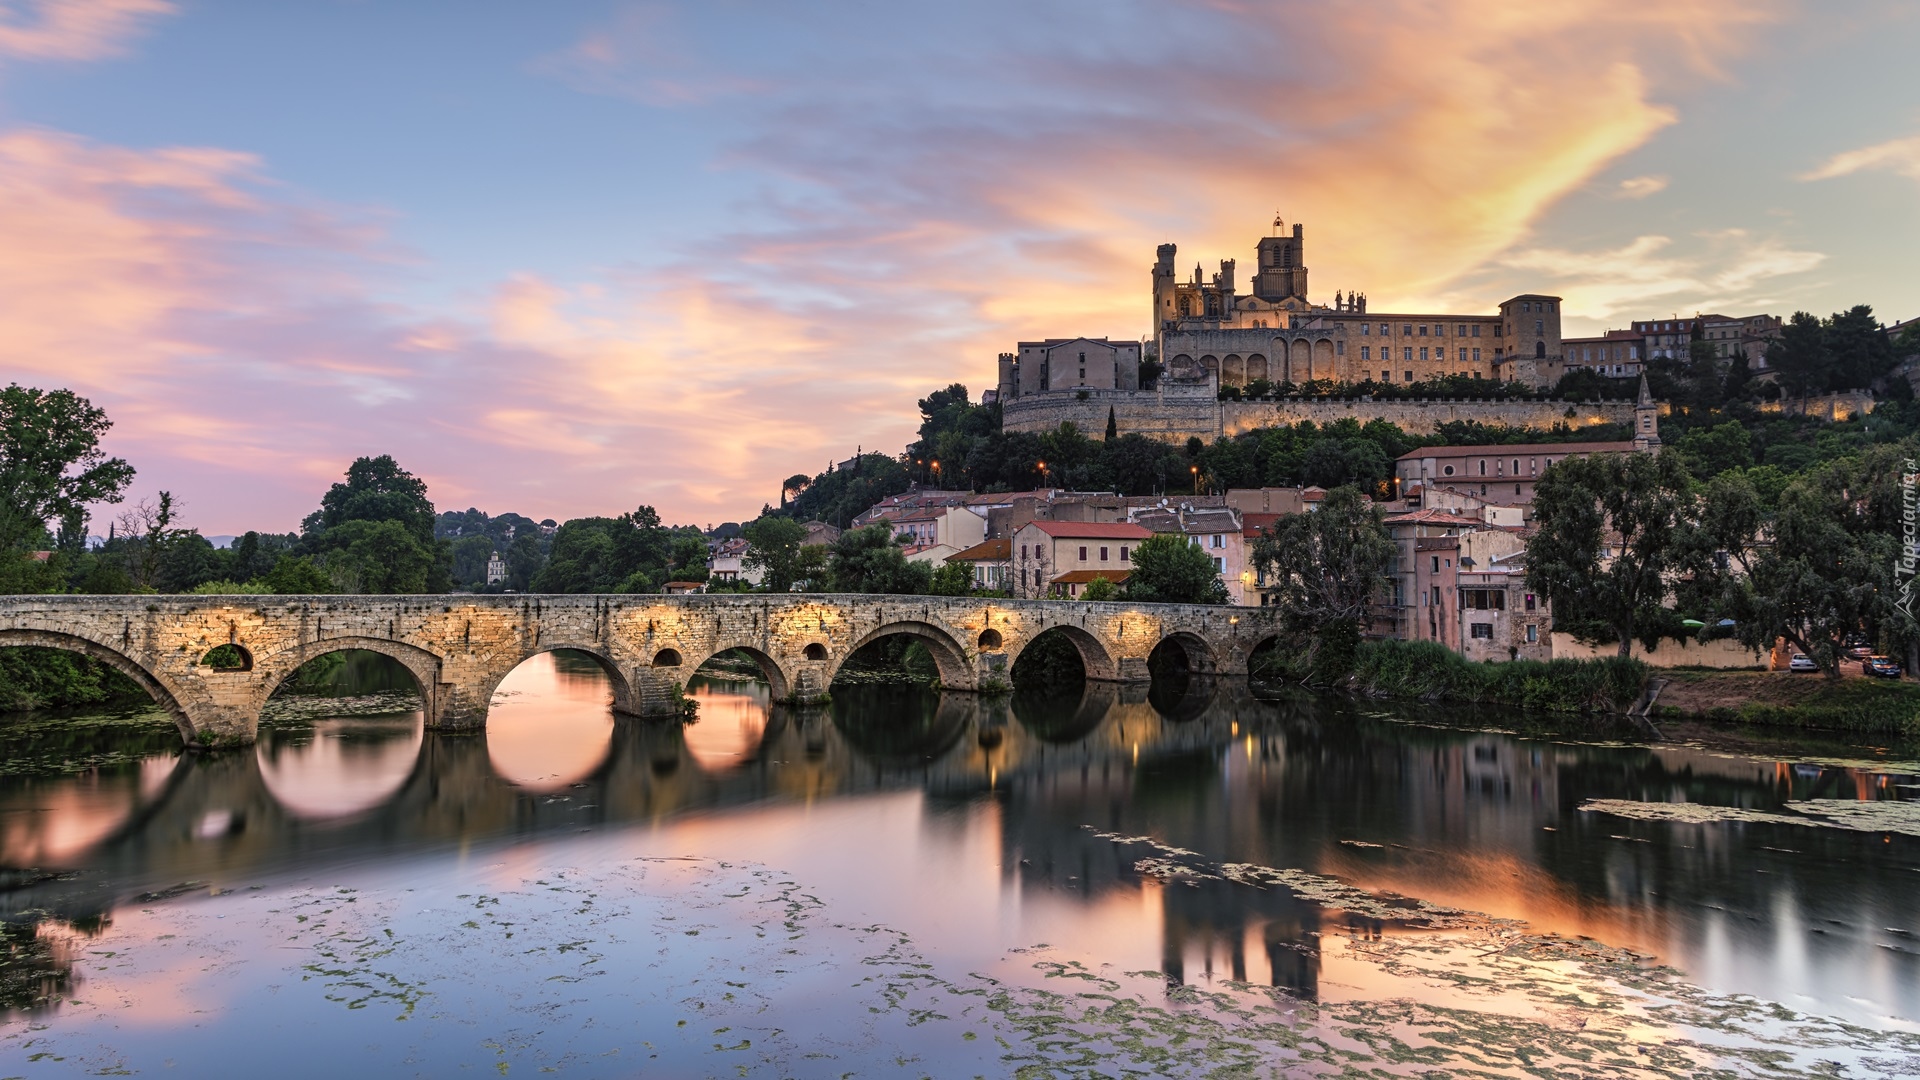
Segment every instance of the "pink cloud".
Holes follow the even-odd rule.
[[[707,29],[655,8],[587,37],[566,55],[575,86],[712,111],[735,134],[722,166],[765,178],[764,198],[727,234],[656,263],[577,275],[511,276],[467,310],[421,311],[387,301],[401,275],[432,272],[383,236],[380,216],[327,206],[277,183],[254,157],[215,149],[126,150],[32,129],[0,135],[0,335],[21,378],[73,386],[107,407],[118,423],[112,447],[142,469],[142,486],[172,488],[207,532],[292,527],[357,453],[390,453],[427,478],[440,505],[568,517],[653,503],[671,520],[705,522],[750,517],[786,477],[865,448],[894,451],[912,435],[912,400],[951,380],[990,384],[995,355],[1022,337],[1086,333],[1133,337],[1147,331],[1146,272],[1156,242],[1178,239],[1183,261],[1242,258],[1275,208],[1308,224],[1316,296],[1360,286],[1382,307],[1422,304],[1490,265],[1525,272],[1531,224],[1549,207],[1676,119],[1657,89],[1674,70],[1718,77],[1702,57],[1733,55],[1764,8],[1693,0],[1581,0],[1540,8],[1410,1],[1392,6],[1130,8],[1105,27],[1053,26],[1035,14],[1012,36],[988,12],[948,11],[976,47],[900,49],[897,37],[863,43],[832,13],[780,63],[727,70],[714,35],[753,23],[754,9]],[[672,96],[649,81],[666,77],[706,87],[779,85],[781,93]],[[1705,266],[1673,266],[1666,276],[1746,289]],[[1601,280],[1592,295],[1612,303],[1627,284]],[[834,65],[820,51],[851,47]]]
[[[92,60],[120,53],[127,39],[142,31],[151,19],[177,10],[168,0],[0,0],[0,57],[42,60]]]

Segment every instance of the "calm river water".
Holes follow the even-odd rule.
[[[1527,718],[1252,695],[1243,680],[986,700],[885,685],[840,688],[826,711],[777,709],[757,682],[698,681],[699,721],[686,727],[613,717],[605,676],[586,658],[553,653],[527,662],[500,687],[485,735],[425,734],[403,691],[279,699],[256,750],[191,756],[152,714],[0,721],[0,1075],[575,1076],[1920,1076],[1920,770],[1911,748],[1603,742],[1523,734]]]

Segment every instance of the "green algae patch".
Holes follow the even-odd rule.
[[[1784,813],[1746,808],[1693,803],[1653,802],[1613,799],[1590,799],[1580,806],[1581,811],[1603,813],[1630,819],[1700,825],[1715,823],[1744,823],[1836,828],[1854,831],[1920,836],[1920,801],[1819,799],[1787,802]]]

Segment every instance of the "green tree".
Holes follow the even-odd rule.
[[[261,580],[276,595],[307,595],[328,594],[336,591],[330,577],[315,564],[311,558],[289,554],[281,554],[270,572]]]
[[[1677,440],[1674,444],[1692,475],[1703,478],[1711,478],[1732,469],[1744,469],[1753,465],[1752,436],[1738,420],[1728,420],[1709,429],[1693,429]]]
[[[1667,591],[1666,576],[1681,556],[1675,540],[1688,514],[1690,477],[1677,455],[1628,453],[1567,458],[1549,467],[1538,482],[1533,507],[1536,531],[1526,544],[1528,581],[1549,597],[1558,624],[1591,641],[1596,637],[1583,623],[1597,623],[1617,638],[1619,657],[1628,659],[1637,632],[1661,625]]]
[[[884,522],[843,533],[832,547],[827,572],[830,591],[845,593],[924,594],[931,588],[931,569],[928,564],[908,562],[894,536],[892,527]]]
[[[1735,637],[1748,646],[1766,650],[1780,637],[1819,664],[1829,677],[1837,678],[1847,636],[1861,632],[1906,644],[1915,639],[1913,620],[1899,605],[1899,583],[1894,579],[1901,553],[1896,529],[1903,501],[1898,485],[1900,460],[1894,451],[1882,447],[1868,459],[1849,458],[1823,464],[1790,484],[1782,495],[1778,512],[1768,522],[1737,494],[1709,493],[1703,518],[1714,525],[1725,519],[1734,523],[1718,527],[1719,550],[1728,554],[1718,576],[1721,600],[1716,612],[1735,619]]]
[[[487,568],[495,548],[495,541],[483,533],[478,535],[462,535],[451,541],[451,576],[456,587],[473,589],[485,587]]]
[[[790,518],[768,514],[746,525],[743,531],[749,546],[742,561],[745,567],[760,571],[762,587],[771,592],[782,593],[791,591],[799,576],[799,563],[805,530],[802,524]]]
[[[435,538],[436,515],[424,482],[399,466],[390,455],[357,458],[347,469],[345,482],[333,484],[321,501],[321,508],[303,522],[301,548],[323,565],[341,591],[367,593],[441,593],[451,588],[451,544]]]
[[[440,591],[429,587],[437,572],[444,577],[438,546],[422,544],[402,521],[349,520],[329,528],[325,570],[339,592],[362,594],[416,594]]]
[[[1254,544],[1252,562],[1269,584],[1269,602],[1278,605],[1292,634],[1316,634],[1321,642],[1314,665],[1328,676],[1339,677],[1349,670],[1377,598],[1390,586],[1387,575],[1397,555],[1378,508],[1356,487],[1341,487],[1331,490],[1317,511],[1280,517]]]
[[[669,552],[669,569],[671,580],[690,582],[707,582],[710,573],[707,563],[709,550],[705,539],[697,534],[680,534],[673,538]]]
[[[1229,598],[1212,558],[1200,547],[1189,542],[1183,535],[1159,534],[1142,541],[1133,551],[1127,593],[1130,599],[1148,602],[1200,604],[1225,604]]]
[[[1082,590],[1080,599],[1089,602],[1102,602],[1118,600],[1120,596],[1120,589],[1106,576],[1097,576]]]
[[[104,411],[68,390],[44,391],[12,384],[0,392],[0,557],[7,557],[41,541],[48,522],[59,519],[66,527],[76,523],[84,537],[85,509],[91,503],[118,503],[135,473],[123,459],[108,457],[99,447],[99,439],[112,426]]]
[[[942,596],[966,596],[972,594],[974,582],[972,569],[969,564],[958,562],[947,562],[933,570],[928,591],[933,595]]]
[[[1804,311],[1794,313],[1783,326],[1780,339],[1769,346],[1768,367],[1777,372],[1782,387],[1790,394],[1801,396],[1822,393],[1827,387],[1831,372],[1831,357],[1826,340],[1825,329],[1817,317]]]
[[[533,530],[518,532],[508,548],[505,557],[508,573],[506,587],[516,592],[524,592],[530,589],[535,578],[545,565],[546,555],[537,526]]]

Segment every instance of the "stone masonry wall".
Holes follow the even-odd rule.
[[[1092,680],[1145,681],[1147,657],[1162,641],[1177,635],[1197,671],[1244,673],[1251,648],[1275,632],[1275,616],[1265,611],[1193,606],[925,597],[794,594],[790,596],[146,596],[17,596],[0,598],[0,646],[41,645],[86,651],[129,673],[169,709],[190,744],[250,743],[266,699],[298,666],[325,653],[352,648],[381,652],[403,662],[419,679],[428,725],[439,728],[479,727],[498,683],[528,656],[558,648],[578,649],[598,657],[611,678],[615,710],[638,715],[671,715],[677,690],[702,662],[719,652],[741,648],[759,660],[777,698],[804,701],[821,698],[847,656],[876,638],[905,633],[927,644],[947,688],[970,691],[1002,679],[1025,646],[1043,632],[1059,628],[1079,647]],[[219,671],[201,662],[209,650],[224,643],[239,646],[251,660],[247,670]]]
[[[1003,428],[1008,431],[1044,432],[1057,429],[1062,422],[1071,422],[1084,434],[1098,439],[1104,431],[1110,407],[1120,434],[1136,433],[1179,444],[1194,436],[1208,441],[1261,428],[1311,421],[1322,426],[1349,417],[1363,424],[1374,419],[1384,419],[1414,434],[1430,434],[1443,422],[1465,420],[1515,427],[1548,428],[1558,423],[1581,427],[1635,423],[1635,403],[1629,400],[1582,403],[1453,400],[1389,401],[1294,399],[1274,401],[1218,401],[1211,385],[1164,385],[1160,391],[1088,391],[1084,401],[1071,391],[1015,399],[1003,404]]]

